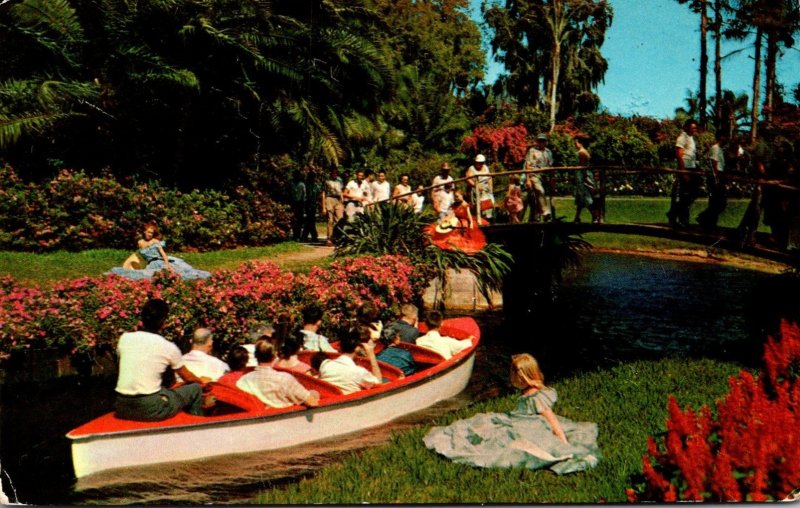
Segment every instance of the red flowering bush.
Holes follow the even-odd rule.
[[[527,149],[527,131],[524,125],[507,125],[498,127],[487,127],[481,126],[474,129],[471,135],[464,138],[461,148],[461,152],[474,154],[481,153],[491,156],[491,160],[508,165],[520,164],[524,160]]]
[[[291,219],[288,208],[275,202],[261,191],[238,187],[230,193],[213,190],[184,192],[166,188],[155,182],[125,187],[108,176],[90,177],[82,172],[64,170],[44,185],[24,184],[9,166],[0,167],[0,249],[36,251],[48,251],[60,249],[77,251],[93,248],[132,248],[144,222],[155,218],[170,249],[208,250],[246,245],[263,245],[287,238]]]
[[[396,310],[401,303],[415,299],[424,287],[422,278],[406,258],[398,256],[381,256],[350,259],[336,262],[328,269],[315,268],[309,275],[296,275],[268,262],[249,262],[234,270],[218,271],[207,280],[185,281],[170,271],[158,272],[152,280],[134,281],[115,276],[80,279],[62,283],[48,290],[20,287],[10,276],[0,278],[0,357],[6,357],[13,352],[33,348],[53,348],[65,353],[94,355],[113,350],[120,334],[137,327],[141,306],[150,297],[164,298],[170,305],[170,313],[164,335],[172,339],[183,337],[199,325],[214,329],[219,351],[225,351],[232,344],[240,342],[255,322],[274,319],[281,313],[288,313],[298,319],[303,306],[317,302],[325,311],[324,332],[335,338],[363,302],[372,300],[382,311]],[[383,315],[390,318],[391,311]]]
[[[674,397],[669,398],[666,436],[662,440],[648,439],[648,452],[643,459],[645,486],[639,493],[629,491],[629,500],[674,502],[680,500],[728,502],[782,500],[800,486],[800,461],[795,459],[800,446],[800,383],[798,377],[800,362],[800,331],[797,324],[781,323],[781,340],[770,338],[765,348],[763,372],[756,377],[745,371],[729,381],[730,391],[723,401],[718,402],[716,418],[712,417],[711,411],[706,405],[697,412],[691,409],[681,410]]]

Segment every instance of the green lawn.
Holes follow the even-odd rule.
[[[425,448],[422,439],[429,425],[393,435],[389,444],[354,452],[347,458],[296,484],[265,490],[255,502],[267,504],[304,504],[485,503],[623,503],[631,475],[641,472],[641,460],[646,448],[647,437],[665,431],[667,395],[675,394],[681,406],[711,404],[727,392],[727,378],[740,370],[737,365],[723,362],[674,358],[653,362],[634,362],[618,366],[610,370],[592,372],[554,383],[559,395],[555,413],[580,421],[591,421],[598,424],[601,461],[597,468],[584,472],[560,476],[546,470],[506,469],[484,469],[452,463]],[[481,412],[511,410],[516,400],[516,394],[487,401],[442,417],[433,423],[439,426]]]
[[[130,255],[131,251],[111,249],[97,249],[81,252],[56,252],[40,254],[0,251],[0,275],[10,274],[23,284],[46,287],[60,280],[97,276],[108,271],[111,267],[118,266]],[[316,261],[312,262],[294,261],[287,255],[298,254],[312,250],[312,247],[295,242],[287,242],[267,247],[256,247],[198,253],[170,253],[182,258],[195,267],[210,271],[235,268],[242,263],[251,260],[272,260],[281,266],[296,271],[306,271],[314,264],[320,264],[328,261]]]

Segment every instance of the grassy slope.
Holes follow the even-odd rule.
[[[630,486],[630,475],[641,472],[641,460],[646,448],[647,437],[665,431],[666,407],[668,394],[675,394],[681,406],[691,405],[696,408],[703,404],[712,404],[727,391],[727,377],[738,373],[737,365],[709,360],[676,359],[653,362],[638,362],[621,365],[610,370],[588,373],[553,384],[560,394],[555,412],[575,420],[597,422],[599,429],[599,443],[603,457],[596,469],[560,477],[547,470],[503,469],[483,469],[453,463],[426,449],[422,441],[428,426],[393,435],[389,444],[358,452],[337,464],[323,469],[313,477],[287,487],[264,491],[256,502],[270,504],[318,503],[326,504],[395,503],[570,503],[625,502],[625,489]],[[516,401],[516,395],[486,401],[450,414],[433,423],[440,425],[481,412],[510,410]]]

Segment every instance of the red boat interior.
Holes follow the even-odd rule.
[[[106,414],[72,430],[67,437],[75,438],[97,434],[131,432],[169,427],[204,424],[212,422],[241,419],[306,409],[300,405],[279,409],[266,407],[258,398],[233,386],[217,383],[211,383],[211,392],[216,402],[205,410],[205,416],[197,416],[182,412],[167,420],[155,422],[140,422],[117,419],[113,413]],[[464,356],[472,353],[472,347],[455,356],[448,362],[438,353],[413,344],[401,343],[401,347],[411,352],[417,366],[417,372],[405,378],[401,370],[389,364],[378,362],[385,383],[371,389],[344,396],[338,387],[308,374],[291,372],[307,389],[317,391],[320,395],[321,405],[328,405],[387,391],[432,376]],[[474,321],[470,318],[447,319],[441,328],[441,334],[461,339],[466,339],[471,336],[479,338],[479,331]],[[301,361],[311,364],[311,357],[317,353],[313,351],[301,351],[298,356]],[[365,357],[356,356],[355,361],[366,368],[370,369],[369,360]],[[330,358],[336,358],[340,353],[323,353]],[[375,352],[379,352],[382,346],[378,345]],[[420,329],[426,331],[423,324]]]

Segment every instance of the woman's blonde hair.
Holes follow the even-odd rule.
[[[544,376],[539,367],[537,360],[532,355],[525,353],[512,355],[511,369],[510,376],[512,384],[519,389],[526,389],[530,387],[535,387],[540,388],[544,387]]]

